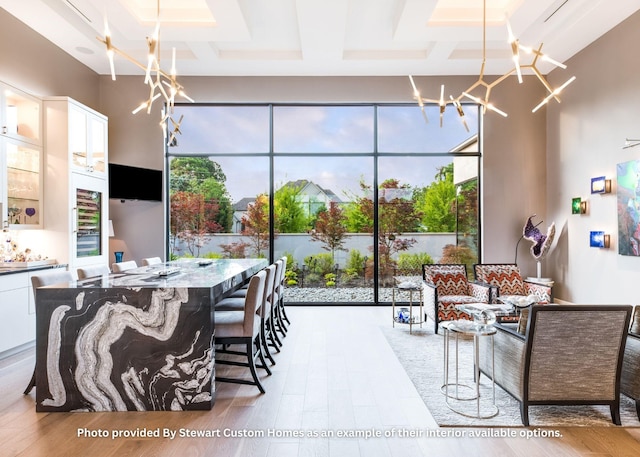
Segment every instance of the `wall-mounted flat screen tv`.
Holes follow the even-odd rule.
[[[113,199],[128,200],[162,201],[163,187],[162,170],[157,170],[123,165],[113,163],[109,163],[109,198]]]

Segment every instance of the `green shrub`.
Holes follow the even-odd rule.
[[[328,273],[332,273],[334,268],[333,261],[332,257],[330,253],[320,253],[315,255],[305,257],[304,262],[308,268],[310,273],[314,273],[323,276]]]
[[[423,264],[434,264],[432,257],[426,253],[401,253],[398,255],[397,266],[397,270],[404,273],[415,272],[413,273],[421,274]]]
[[[220,253],[214,252],[209,252],[204,255],[201,257],[208,259],[222,259],[223,257],[224,256]]]
[[[287,285],[292,286],[296,285],[298,284],[297,277],[298,276],[296,271],[292,270],[287,270],[285,273],[285,281]]]
[[[293,254],[289,252],[284,252],[282,256],[287,258],[287,262],[286,267],[287,271],[296,269],[296,266],[294,260]]]
[[[348,257],[346,267],[345,269],[349,271],[362,272],[365,261],[365,256],[360,253],[357,249],[350,249]]]
[[[332,273],[328,273],[324,275],[325,285],[328,287],[332,287],[336,285],[336,274]]]

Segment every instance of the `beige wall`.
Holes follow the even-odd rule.
[[[99,79],[98,75],[44,38],[27,27],[0,7],[0,80],[24,91],[40,97],[62,95],[69,96],[97,110],[99,97],[98,84]]]
[[[549,257],[550,273],[558,283],[557,296],[569,301],[584,303],[623,303],[638,304],[640,300],[637,285],[640,269],[640,258],[618,255],[617,204],[615,190],[616,164],[640,158],[640,148],[622,149],[626,137],[640,138],[640,62],[633,48],[640,40],[640,13],[636,13],[566,63],[578,79],[563,93],[561,105],[554,104],[548,109],[547,136],[547,203],[549,220],[555,220],[558,230],[558,245]],[[612,179],[614,190],[610,195],[590,195],[590,178],[602,175]],[[589,247],[588,240],[590,230],[602,230],[611,234],[612,248],[604,250]],[[588,212],[584,215],[572,215],[570,205],[572,197],[581,197],[588,201]],[[557,82],[562,82],[565,76],[553,73],[552,77]]]

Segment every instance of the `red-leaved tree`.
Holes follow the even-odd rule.
[[[224,228],[215,220],[219,210],[218,204],[213,201],[205,201],[204,195],[180,191],[172,194],[170,200],[170,220],[171,254],[180,249],[176,244],[179,240],[191,255],[196,257],[200,255],[200,250],[210,238],[210,234],[220,232]]]
[[[242,234],[249,237],[253,250],[258,257],[265,257],[263,251],[269,249],[269,203],[267,195],[263,194],[257,196],[255,201],[247,207],[247,214],[242,217],[242,222],[244,226]]]
[[[311,237],[313,241],[318,241],[323,243],[322,248],[331,252],[332,258],[332,262],[335,263],[335,251],[339,250],[346,251],[344,247],[345,238],[347,231],[346,224],[346,216],[337,203],[331,202],[328,209],[318,213],[315,228],[311,233]]]

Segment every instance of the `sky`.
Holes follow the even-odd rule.
[[[274,183],[277,188],[288,181],[306,179],[333,191],[343,200],[348,200],[347,195],[360,195],[359,183],[362,178],[370,185],[373,181],[373,158],[367,155],[375,149],[374,107],[370,105],[340,106],[277,106],[273,108]],[[184,114],[177,146],[170,149],[170,154],[206,154],[220,164],[227,177],[226,186],[234,202],[244,197],[253,197],[268,190],[270,135],[269,107],[264,105],[245,106],[235,105],[226,106],[177,105],[174,117]],[[427,123],[417,106],[379,106],[377,114],[378,152],[394,155],[379,158],[379,182],[393,177],[404,183],[422,187],[431,183],[439,167],[451,162],[451,157],[435,156],[427,157],[405,156],[412,153],[445,153],[475,134],[477,130],[477,109],[471,105],[465,106],[466,120],[471,132],[466,131],[453,107],[449,106],[445,112],[441,129],[437,106],[427,107]]]

